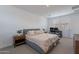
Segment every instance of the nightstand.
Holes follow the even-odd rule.
[[[15,35],[13,38],[13,43],[14,47],[18,46],[19,45],[24,44],[26,40],[25,37],[26,36],[20,35]]]
[[[45,32],[43,33],[47,33],[49,32]]]

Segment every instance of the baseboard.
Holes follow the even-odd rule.
[[[64,38],[72,39],[74,38],[68,37],[61,37]]]
[[[13,44],[11,44],[6,46],[0,47],[0,49],[8,48],[9,47],[13,47]]]

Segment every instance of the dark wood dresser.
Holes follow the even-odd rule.
[[[74,34],[73,40],[73,44],[74,50],[76,54],[79,54],[79,34]]]

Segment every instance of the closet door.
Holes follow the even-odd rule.
[[[63,36],[66,37],[70,38],[71,31],[70,24],[68,23],[64,23],[63,26]]]

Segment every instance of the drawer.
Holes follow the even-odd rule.
[[[75,50],[79,51],[79,48],[75,48]]]
[[[75,49],[76,54],[78,51],[79,53],[79,49]]]
[[[76,48],[75,53],[78,53],[79,55],[79,49],[77,49]]]
[[[79,47],[79,45],[75,45],[75,47]]]
[[[75,51],[76,54],[79,54],[79,51]]]
[[[76,40],[75,43],[78,44],[79,44],[79,41]]]

